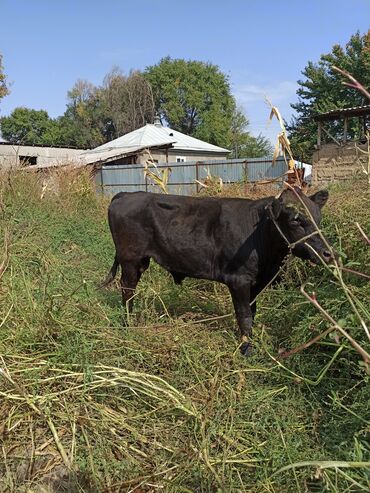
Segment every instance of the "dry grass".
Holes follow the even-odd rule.
[[[237,197],[255,200],[257,199],[276,195],[279,190],[278,185],[270,183],[255,182],[253,183],[244,183],[224,184],[221,188],[218,183],[212,183],[208,185],[208,187],[201,190],[199,195],[204,195],[226,197]]]
[[[43,188],[43,180],[34,175],[16,174],[0,179],[0,244],[6,246],[0,256],[2,275],[0,282],[0,348],[2,373],[0,380],[1,491],[220,492],[267,492],[271,493],[328,491],[336,493],[368,490],[370,400],[367,376],[355,350],[335,332],[287,360],[278,360],[278,353],[303,343],[328,328],[327,323],[299,293],[300,283],[313,282],[318,298],[332,316],[368,349],[367,339],[336,280],[320,267],[313,271],[300,261],[288,262],[282,284],[266,292],[259,301],[255,340],[257,353],[247,360],[239,355],[229,295],[221,285],[188,279],[182,287],[175,286],[169,276],[153,264],[138,287],[135,312],[127,327],[123,328],[119,293],[116,285],[107,290],[95,289],[111,264],[113,248],[106,222],[106,199],[94,195],[88,173],[76,176],[75,172],[57,177],[58,191]],[[354,222],[358,221],[366,232],[370,232],[368,194],[350,188],[333,190],[324,224],[326,234],[333,238],[344,262],[360,270],[369,264],[369,250]],[[276,193],[276,189],[237,185],[223,188],[222,195],[255,198]],[[367,282],[347,275],[346,284],[367,311],[370,304],[370,295]]]

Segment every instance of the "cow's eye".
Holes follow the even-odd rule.
[[[295,228],[302,227],[302,223],[301,218],[298,214],[291,218],[289,222],[291,227]]]
[[[291,226],[296,227],[301,226],[300,221],[298,220],[293,220],[290,222]]]
[[[299,213],[296,213],[290,220],[290,225],[293,227],[304,227],[305,225],[305,221]]]

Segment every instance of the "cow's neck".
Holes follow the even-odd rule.
[[[264,282],[269,282],[279,270],[285,258],[289,252],[289,249],[285,239],[283,238],[273,222],[269,217],[267,211],[264,211],[261,220],[261,238],[259,252],[259,263],[262,268],[260,270]]]

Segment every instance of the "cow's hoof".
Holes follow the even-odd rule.
[[[251,355],[253,350],[252,344],[248,342],[244,342],[240,347],[240,351],[242,355],[246,357]]]

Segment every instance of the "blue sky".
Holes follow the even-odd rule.
[[[78,79],[86,79],[98,86],[114,64],[127,73],[130,69],[141,69],[158,62],[164,56],[207,61],[217,64],[229,77],[233,94],[244,109],[250,121],[250,131],[254,134],[261,132],[274,140],[277,125],[266,127],[269,112],[264,99],[265,94],[278,106],[284,118],[289,120],[292,112],[289,104],[296,101],[297,81],[308,61],[317,61],[322,53],[330,52],[334,43],[344,45],[357,30],[364,34],[370,26],[370,0],[186,0],[112,0],[104,2],[96,0],[0,0],[0,51],[3,55],[4,68],[11,86],[11,94],[0,101],[0,116],[8,115],[18,106],[47,110],[52,118],[64,113],[67,92]]]

